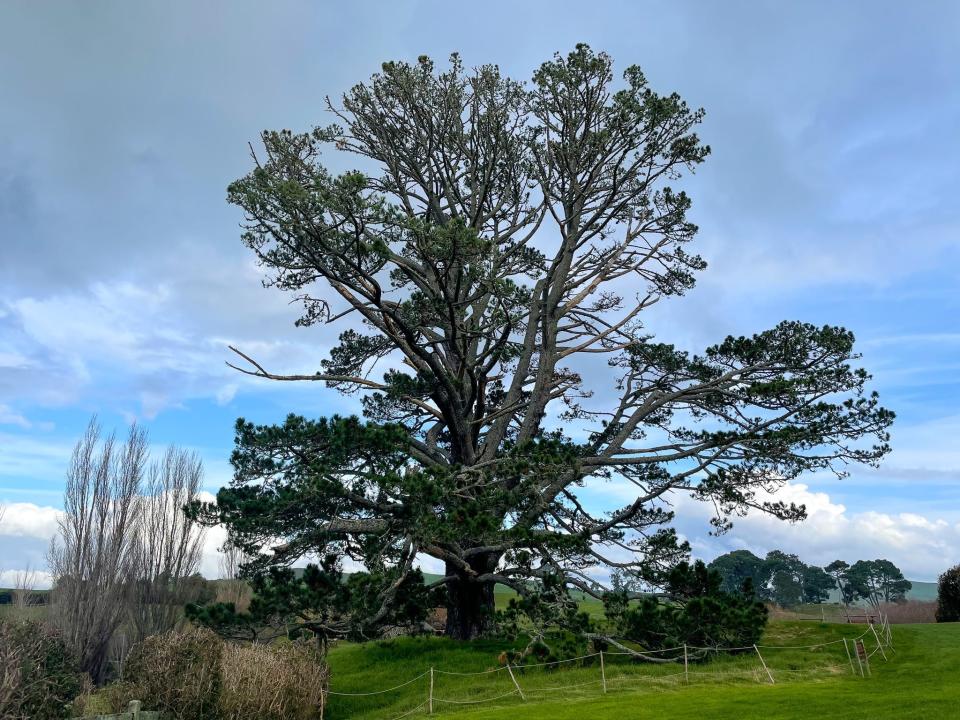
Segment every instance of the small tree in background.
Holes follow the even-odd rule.
[[[838,559],[826,566],[825,570],[832,580],[839,593],[841,600],[845,606],[849,606],[854,600],[854,595],[847,576],[850,567],[849,563]]]
[[[817,566],[805,566],[802,572],[802,592],[803,602],[817,604],[825,602],[829,599],[830,591],[834,585],[834,580],[824,569]]]
[[[865,601],[879,612],[882,602],[899,602],[905,600],[906,592],[911,589],[912,583],[905,579],[901,571],[890,560],[879,559],[871,561],[860,560],[853,564],[845,574],[853,597]]]
[[[722,579],[721,589],[727,592],[737,592],[742,588],[745,581],[749,579],[757,596],[762,599],[766,598],[767,569],[764,560],[747,550],[736,550],[717,557],[707,567],[719,573]]]
[[[936,614],[936,622],[955,622],[960,621],[960,564],[949,569],[939,576],[938,583],[938,604]]]

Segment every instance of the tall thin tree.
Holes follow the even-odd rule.
[[[93,418],[73,451],[66,478],[63,515],[59,521],[59,532],[49,548],[49,565],[54,578],[52,618],[63,637],[79,659],[82,668],[98,683],[106,679],[111,641],[124,616],[136,566],[136,528],[141,516],[140,490],[147,459],[146,433],[136,425],[131,426],[126,441],[119,444],[113,434],[103,437],[97,420]]]

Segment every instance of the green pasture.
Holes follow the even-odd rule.
[[[755,652],[690,665],[689,683],[685,681],[682,664],[655,665],[628,660],[624,656],[604,655],[607,692],[603,692],[598,657],[554,667],[517,669],[514,675],[527,700],[521,700],[509,675],[496,660],[507,643],[494,641],[461,643],[441,638],[405,638],[361,644],[341,644],[330,651],[331,692],[367,693],[405,684],[390,693],[366,696],[330,696],[327,719],[389,720],[410,712],[409,718],[424,715],[429,694],[430,667],[434,668],[434,715],[514,720],[657,718],[709,720],[737,719],[826,718],[877,720],[914,717],[960,718],[960,624],[893,626],[894,650],[886,662],[877,651],[870,660],[872,675],[866,679],[852,672],[842,642],[809,649],[785,647],[826,643],[865,632],[866,626],[793,621],[771,623],[759,648],[776,682],[772,685]],[[867,652],[875,650],[872,633],[865,638]],[[439,672],[484,673],[480,675],[445,675]]]

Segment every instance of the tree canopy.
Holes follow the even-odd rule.
[[[775,550],[768,553],[765,558],[760,558],[746,550],[736,550],[718,557],[710,563],[709,568],[719,573],[722,580],[721,588],[730,593],[742,588],[744,581],[749,581],[756,595],[759,599],[787,607],[803,603],[819,603],[828,599],[830,590],[836,585],[834,579],[822,568],[805,564],[797,555]]]
[[[596,568],[612,568],[654,585],[688,553],[671,528],[670,494],[684,492],[716,508],[715,527],[721,532],[736,514],[755,509],[789,521],[804,518],[804,508],[770,498],[780,486],[804,472],[829,469],[842,476],[851,463],[876,463],[886,452],[891,415],[870,392],[848,329],[790,321],[750,336],[726,338],[697,354],[654,340],[643,324],[644,310],[690,290],[706,262],[686,249],[698,230],[688,217],[691,199],[675,184],[710,154],[695,132],[704,112],[690,108],[677,94],[658,95],[636,65],[615,79],[611,57],[582,45],[541,65],[527,84],[505,77],[494,64],[467,69],[455,54],[443,70],[428,58],[383,64],[382,71],[327,104],[336,123],[306,132],[264,131],[251,173],[229,186],[229,199],[246,213],[244,240],[264,268],[266,285],[295,294],[303,309],[297,325],[339,327],[339,340],[315,369],[282,375],[237,347],[241,371],[264,379],[315,382],[361,398],[364,417],[289,418],[280,426],[237,422],[234,481],[218,494],[217,504],[196,510],[208,522],[224,522],[238,548],[260,554],[250,572],[312,556],[345,556],[365,565],[383,603],[397,604],[419,554],[442,563],[448,634],[467,639],[492,628],[493,585],[500,582],[527,597],[548,581],[597,596],[605,593]],[[630,489],[631,497],[618,506],[585,499],[584,486],[605,482]],[[363,169],[334,174],[325,164],[324,151],[354,158]]]

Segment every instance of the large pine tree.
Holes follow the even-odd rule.
[[[286,565],[308,554],[349,556],[367,566],[378,602],[369,604],[373,624],[401,603],[418,554],[443,562],[448,635],[467,639],[491,629],[495,583],[532,595],[544,582],[600,595],[597,565],[654,582],[686,554],[669,526],[673,515],[664,501],[672,493],[687,493],[716,507],[718,527],[750,507],[790,521],[804,516],[804,508],[762,498],[802,472],[878,461],[886,451],[891,416],[864,387],[870,376],[856,365],[851,332],[790,321],[751,337],[731,337],[695,356],[654,340],[641,324],[645,309],[690,289],[705,262],[684,249],[698,230],[687,218],[690,198],[670,185],[709,155],[694,131],[703,116],[675,95],[657,95],[635,65],[615,81],[610,57],[582,45],[541,65],[528,84],[507,79],[492,64],[467,71],[456,56],[442,72],[426,57],[413,64],[394,62],[329,106],[338,124],[304,133],[264,132],[253,172],[229,186],[229,198],[246,212],[244,240],[257,256],[272,286],[297,293],[304,309],[299,326],[329,323],[343,332],[317,372],[280,376],[237,348],[243,372],[274,380],[315,381],[362,398],[364,418],[289,419],[279,427],[238,423],[234,481],[204,513],[208,521],[226,522],[234,542],[246,551],[274,547],[262,564]],[[599,507],[581,497],[584,485],[600,478],[634,489],[634,498],[620,506]],[[354,155],[365,170],[334,175],[322,163],[322,148]]]

